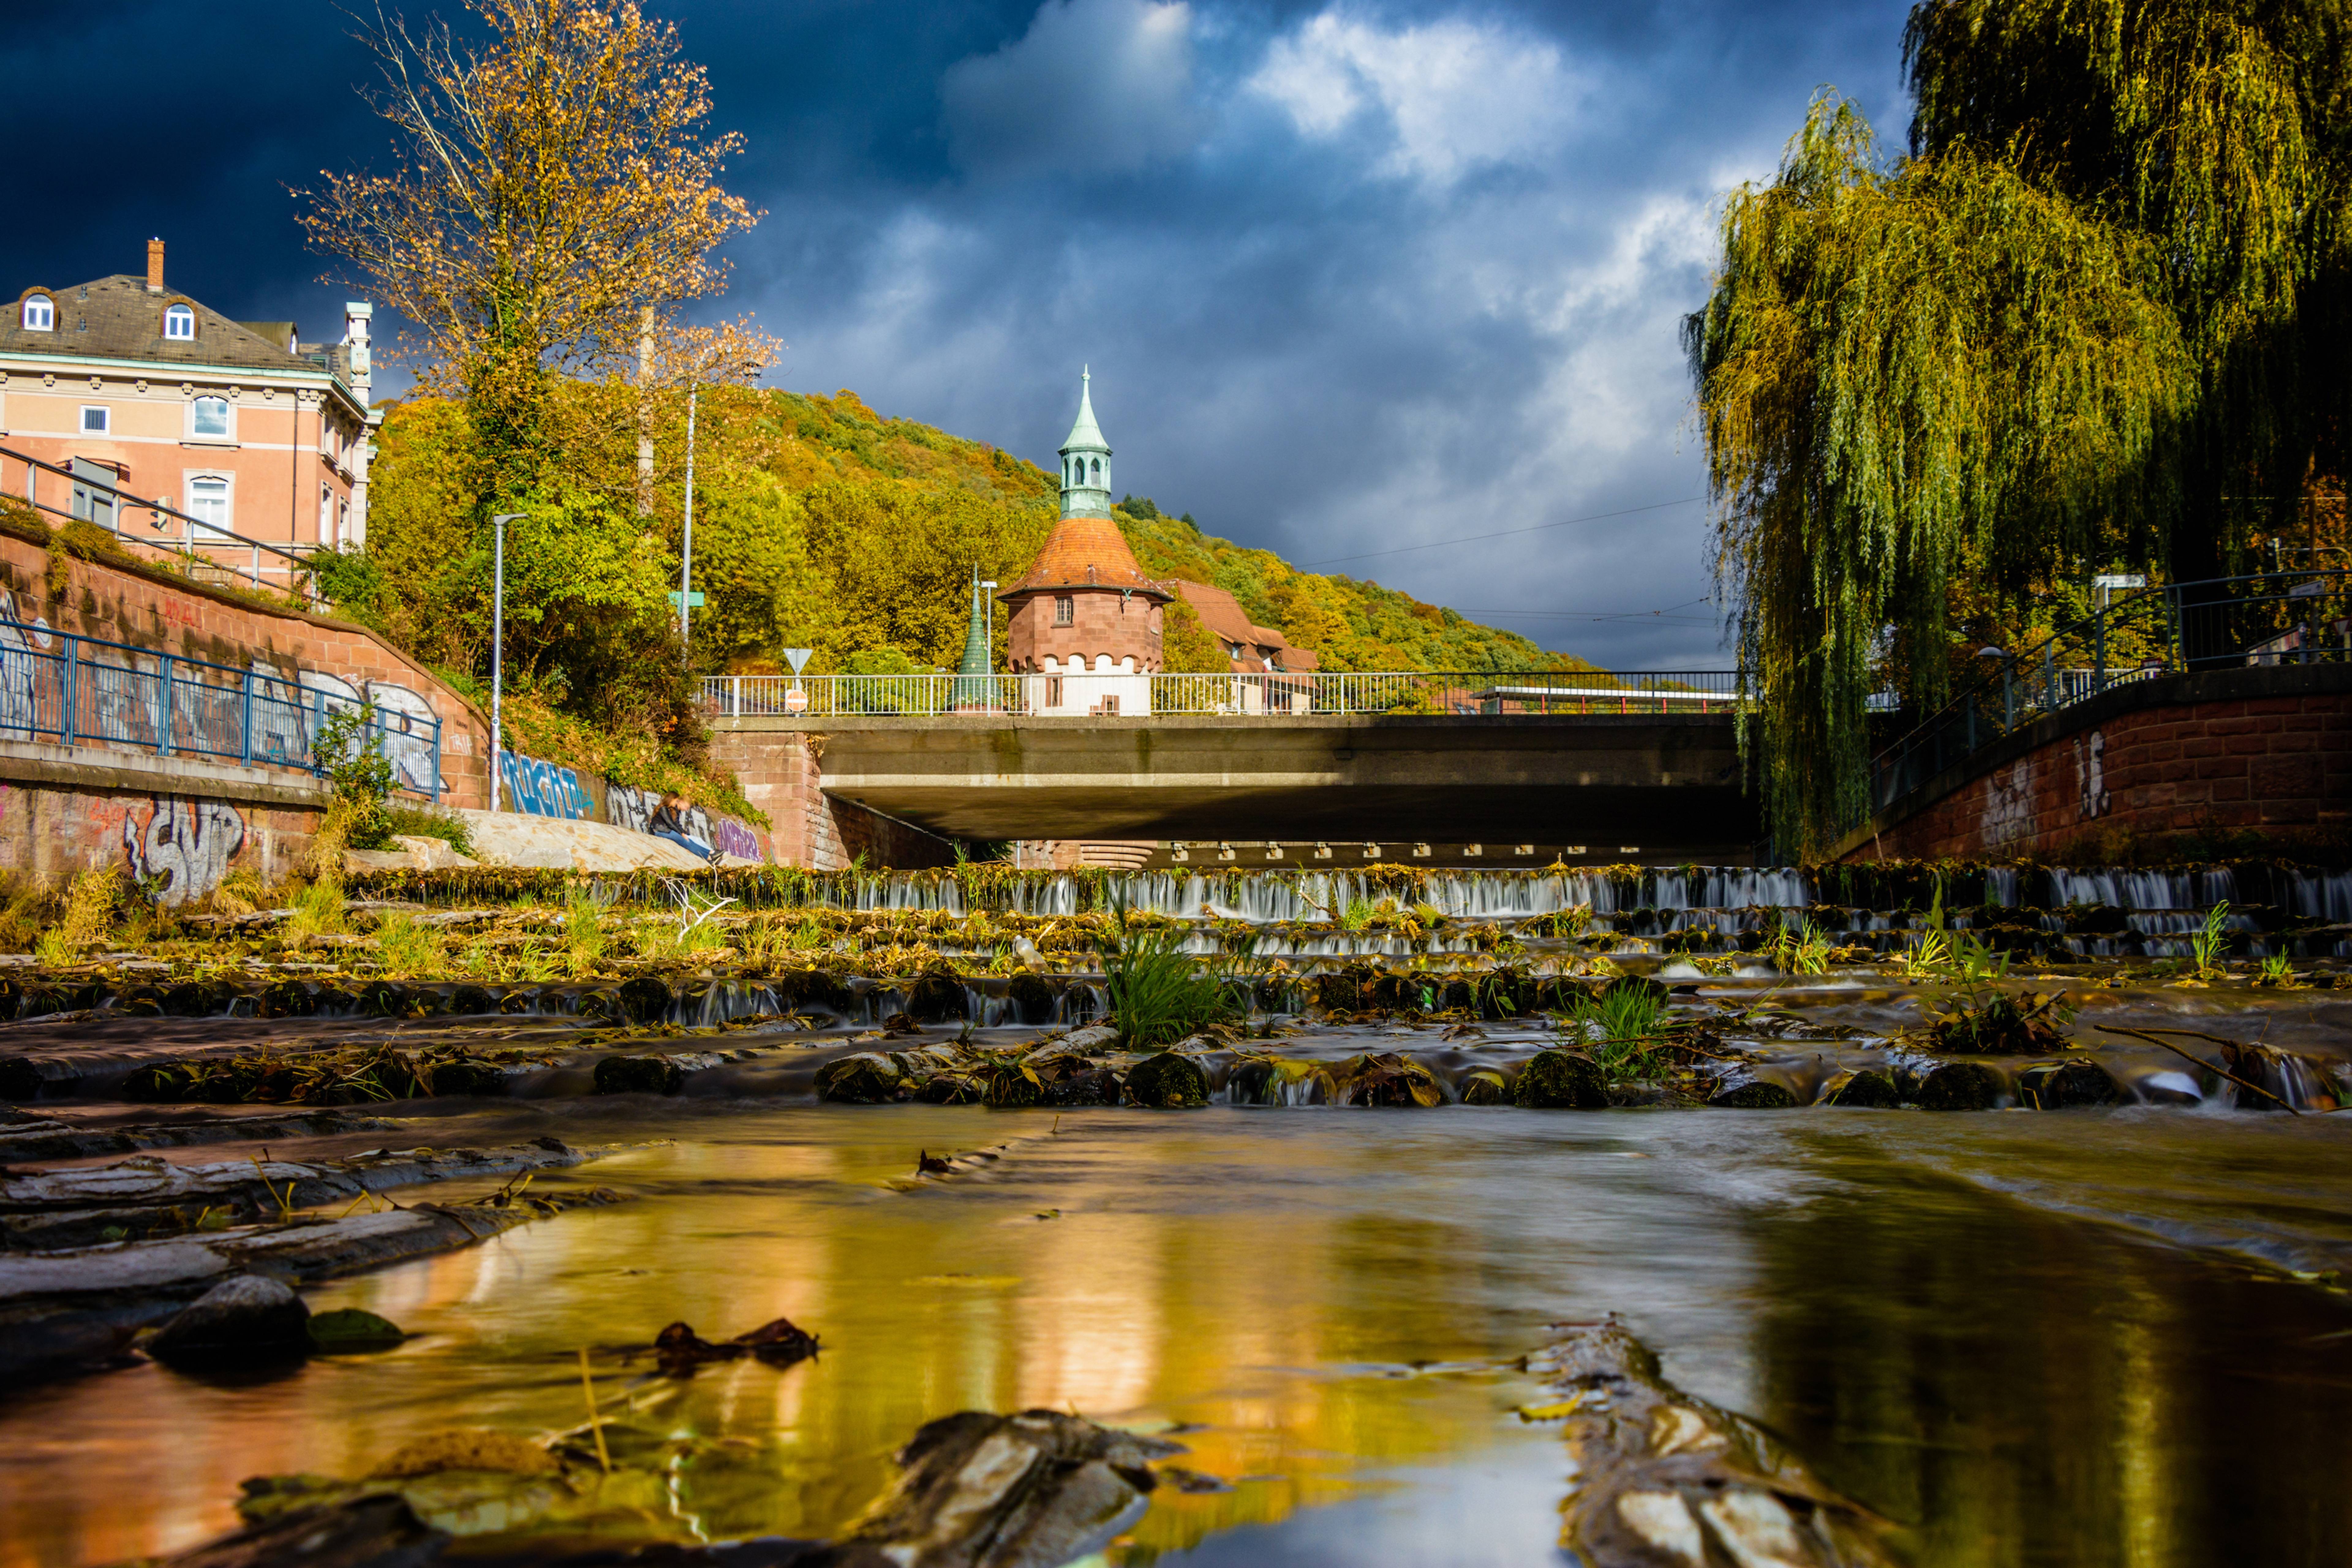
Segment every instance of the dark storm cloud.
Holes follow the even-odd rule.
[[[1901,5],[1218,5],[1212,0],[671,5],[689,55],[710,65],[722,124],[750,140],[729,181],[770,215],[735,246],[732,297],[793,348],[772,381],[811,392],[854,386],[873,403],[1051,462],[1088,362],[1119,484],[1235,538],[1381,580],[1612,664],[1719,664],[1704,554],[1704,508],[1694,505],[1406,554],[1370,553],[1693,497],[1702,485],[1675,326],[1704,293],[1717,200],[1727,186],[1768,173],[1818,83],[1853,92],[1891,141],[1906,113],[1895,85]],[[383,157],[383,139],[350,90],[369,70],[338,13],[309,6],[212,12],[128,5],[48,13],[46,29],[12,33],[0,131],[59,218],[12,225],[8,289],[136,268],[149,232],[171,239],[174,282],[234,314],[330,323],[343,291],[314,285],[282,185]],[[1667,610],[1674,614],[1599,622],[1504,613]],[[97,113],[89,61],[109,62]]]

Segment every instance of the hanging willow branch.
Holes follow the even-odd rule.
[[[1860,816],[1866,800],[1866,696],[1892,677],[1921,702],[1942,699],[1947,589],[1964,569],[2020,587],[2063,559],[2165,526],[2160,435],[2185,409],[2194,382],[2172,314],[2152,297],[2158,260],[2153,246],[2027,182],[2003,162],[1957,146],[1935,161],[1879,162],[1867,124],[1849,102],[1823,94],[1769,185],[1734,192],[1722,222],[1723,258],[1709,301],[1685,323],[1717,515],[1717,570],[1733,610],[1743,673],[1762,705],[1748,745],[1762,763],[1770,824],[1785,851],[1818,845]],[[1887,669],[1885,630],[1899,622],[1922,655]]]

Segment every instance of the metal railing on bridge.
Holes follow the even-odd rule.
[[[1874,813],[2021,726],[2122,685],[2167,674],[2232,668],[2352,662],[2352,570],[2328,569],[2212,579],[2165,585],[2115,601],[2019,653],[1988,649],[1984,670],[1968,690],[1879,753],[1874,760],[1869,807]]]
[[[96,746],[322,772],[312,745],[320,723],[333,710],[362,714],[359,745],[378,744],[394,768],[397,787],[440,798],[441,720],[358,702],[260,670],[237,668],[0,620],[0,740],[48,741],[70,747]]]
[[[1730,712],[1741,702],[1734,672],[1539,672],[1279,673],[1234,674],[1080,673],[978,676],[938,674],[791,676],[740,675],[705,677],[700,687],[704,706],[714,716],[930,716],[961,714],[1052,716],[1206,716],[1263,717],[1399,714],[1616,715]]]

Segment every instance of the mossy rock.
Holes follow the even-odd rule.
[[[1832,1089],[1822,1101],[1826,1104],[1847,1108],[1890,1108],[1899,1104],[1902,1096],[1891,1074],[1873,1070],[1857,1071]]]
[[[115,1010],[132,1016],[160,1017],[163,1013],[163,991],[156,987],[146,985],[128,987],[114,997],[112,1005]]]
[[[437,1096],[496,1097],[507,1092],[507,1075],[492,1063],[470,1061],[454,1061],[434,1064],[431,1069],[432,1092]],[[610,1092],[599,1086],[599,1092]]]
[[[2003,1078],[1996,1070],[1976,1061],[1954,1061],[1942,1064],[1926,1076],[1917,1092],[1917,1103],[1930,1111],[1983,1111],[1996,1109],[2007,1091]]]
[[[917,979],[909,993],[906,1011],[919,1023],[934,1023],[951,1019],[963,1019],[969,1014],[966,989],[962,981],[950,973],[932,969]]]
[[[1048,1083],[1045,1087],[1045,1103],[1055,1108],[1117,1105],[1121,1101],[1122,1082],[1118,1075],[1109,1068],[1097,1068],[1073,1074]]]
[[[2050,1110],[2113,1104],[2124,1098],[2124,1092],[2113,1076],[2094,1061],[2077,1060],[2064,1062],[2039,1064],[2020,1074],[2017,1084],[2019,1103],[2038,1109]]]
[[[179,1018],[197,1018],[208,1016],[218,1003],[215,988],[198,982],[185,982],[173,986],[162,997],[162,1011],[166,1016]]]
[[[496,1010],[495,1002],[487,988],[478,985],[467,984],[457,987],[451,995],[449,1008],[451,1014],[460,1016],[477,1016],[491,1014]]]
[[[1511,1091],[1509,1083],[1501,1071],[1489,1068],[1479,1068],[1472,1070],[1462,1081],[1458,1088],[1462,1103],[1467,1105],[1486,1106],[1509,1103]]]
[[[1766,1079],[1751,1078],[1726,1087],[1709,1098],[1708,1105],[1720,1108],[1769,1109],[1792,1109],[1797,1103],[1795,1096],[1786,1086]]]
[[[995,1069],[986,1075],[982,1103],[992,1108],[1029,1108],[1042,1104],[1045,1095],[1045,1087],[1034,1072],[1016,1067],[1006,1066]]]
[[[593,1092],[599,1094],[640,1092],[673,1095],[679,1092],[683,1082],[683,1072],[675,1063],[661,1056],[613,1056],[599,1060],[593,1072]]]
[[[1588,1057],[1557,1050],[1543,1050],[1532,1056],[1521,1070],[1512,1087],[1511,1103],[1522,1108],[1600,1110],[1609,1107],[1606,1080],[1600,1067]]]
[[[963,1072],[943,1071],[935,1073],[922,1082],[917,1097],[927,1103],[936,1104],[970,1104],[982,1103],[986,1087],[977,1075]]]
[[[898,1100],[904,1079],[899,1068],[879,1052],[856,1052],[826,1063],[815,1073],[815,1086],[821,1100],[843,1103],[883,1103]]]
[[[361,1309],[349,1308],[311,1314],[307,1325],[314,1348],[323,1354],[361,1354],[392,1348],[408,1337],[399,1327],[384,1318]]]
[[[1362,984],[1370,977],[1371,970],[1362,966],[1349,966],[1336,971],[1315,976],[1315,1004],[1322,1011],[1354,1013],[1370,1006],[1361,994]]]
[[[837,1012],[847,1009],[855,1001],[854,995],[846,983],[838,976],[824,969],[807,968],[791,971],[774,977],[771,983],[778,1000],[794,1007],[814,1004]]]
[[[364,1017],[404,1017],[407,1009],[407,993],[404,988],[383,980],[362,983],[354,995],[354,1010]]]
[[[1196,1060],[1174,1051],[1162,1051],[1136,1064],[1127,1074],[1123,1091],[1128,1103],[1145,1108],[1195,1108],[1207,1104],[1211,1090],[1206,1072]]]
[[[1027,1025],[1043,1025],[1052,1021],[1057,998],[1054,988],[1045,979],[1033,972],[1025,970],[1013,975],[1007,986],[1007,998],[1019,1022]]]
[[[164,1064],[148,1063],[135,1068],[127,1075],[122,1087],[123,1098],[133,1103],[178,1103],[189,1099],[190,1081],[184,1070]]]
[[[639,976],[627,980],[619,988],[617,999],[620,1009],[632,1021],[641,1023],[663,1021],[674,999],[671,988],[657,977]],[[587,1011],[586,999],[583,996],[582,1010]]]
[[[1254,1057],[1236,1063],[1229,1072],[1226,1088],[1228,1098],[1235,1104],[1270,1105],[1279,1103],[1280,1072],[1273,1061]]]
[[[35,1062],[22,1057],[0,1057],[0,1102],[17,1103],[32,1102],[39,1095],[42,1080]]]

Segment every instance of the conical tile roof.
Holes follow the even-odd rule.
[[[1056,523],[1038,557],[1020,581],[999,597],[1005,598],[1047,590],[1091,587],[1129,590],[1166,601],[1174,597],[1171,591],[1145,575],[1115,521],[1105,517],[1065,517]]]

